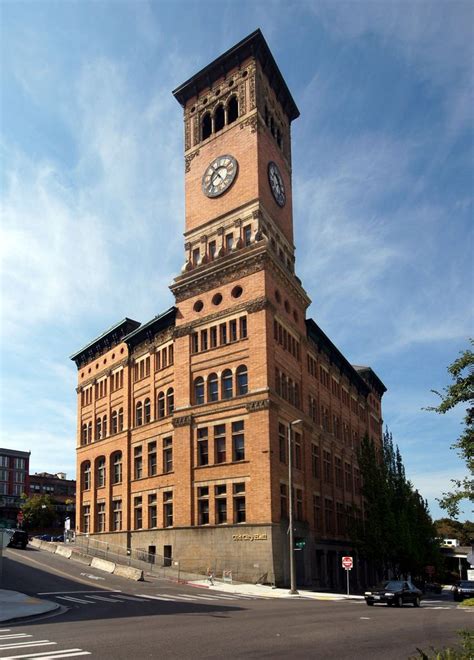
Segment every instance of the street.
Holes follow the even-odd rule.
[[[161,658],[220,658],[229,656],[259,658],[319,658],[330,659],[379,658],[398,660],[416,654],[417,647],[425,649],[457,643],[456,630],[472,628],[472,612],[462,610],[444,596],[428,596],[419,609],[407,606],[398,609],[379,606],[368,608],[363,601],[327,601],[296,599],[275,599],[227,594],[156,579],[138,582],[122,579],[45,552],[29,549],[25,551],[8,549],[4,557],[2,588],[15,590],[59,603],[64,610],[23,622],[2,624],[0,632],[0,658],[58,658],[90,655],[100,659]]]

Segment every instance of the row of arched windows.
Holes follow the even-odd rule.
[[[222,130],[225,126],[235,122],[238,117],[239,112],[237,96],[232,95],[225,106],[224,103],[219,103],[212,114],[209,110],[203,114],[201,121],[201,139],[204,140],[208,138],[211,134]]]
[[[199,377],[194,380],[193,392],[194,396],[194,404],[198,405],[220,400],[229,399],[234,396],[234,390],[236,396],[247,394],[248,390],[248,373],[246,365],[240,365],[235,372],[235,378],[232,370],[228,369],[224,370],[219,378],[218,374],[212,372],[206,379]]]
[[[108,424],[107,415],[103,415],[102,417],[97,417],[95,424],[95,433],[94,440],[97,441],[106,438],[108,434]],[[111,417],[111,421],[110,434],[113,435],[122,431],[123,429],[123,407],[118,410],[113,410]],[[92,421],[82,424],[81,431],[81,445],[91,444],[92,440]]]
[[[276,393],[296,407],[301,408],[300,385],[278,369],[276,369],[275,374]]]
[[[116,451],[111,456],[111,484],[119,484],[122,480],[122,451]],[[95,488],[101,488],[106,486],[106,456],[100,456],[95,461]],[[92,475],[91,461],[85,461],[81,466],[81,490],[90,490],[92,483],[91,479]]]
[[[169,388],[166,392],[162,391],[157,394],[156,403],[156,412],[155,419],[161,419],[166,416],[173,414],[174,408],[174,388]],[[135,405],[135,425],[138,426],[152,422],[152,406],[150,398],[146,398],[143,402],[139,400]]]

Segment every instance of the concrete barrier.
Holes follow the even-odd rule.
[[[143,581],[143,570],[132,567],[124,566],[120,565],[116,565],[114,572],[114,575],[118,575],[118,576],[137,581]]]
[[[57,544],[46,541],[41,541],[41,543],[40,548],[52,553],[55,553],[57,548]]]
[[[33,539],[29,540],[29,545],[30,545],[35,548],[40,548],[41,546],[41,541],[40,539],[32,538]]]
[[[110,573],[112,573],[115,571],[116,565],[115,563],[102,559],[94,557],[91,562],[91,567]]]
[[[56,554],[58,554],[64,557],[69,558],[70,558],[72,554],[72,550],[70,548],[60,545],[58,545],[56,549]]]
[[[73,551],[70,558],[73,560],[86,565],[90,566],[92,559],[92,558],[84,554],[79,552]]]

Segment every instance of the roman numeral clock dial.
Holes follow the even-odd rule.
[[[286,200],[286,196],[285,189],[282,176],[278,167],[272,160],[268,165],[268,178],[271,190],[274,198],[277,204],[281,207],[285,206]]]
[[[236,159],[229,155],[222,155],[213,160],[205,171],[202,180],[202,191],[206,196],[211,198],[216,197],[222,194],[231,186],[235,179],[238,171],[238,163]]]

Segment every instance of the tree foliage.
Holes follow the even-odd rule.
[[[23,526],[27,529],[46,529],[54,525],[56,514],[54,505],[49,495],[33,495],[33,496],[25,498],[21,508],[23,512]]]
[[[437,532],[438,537],[445,538],[458,539],[461,545],[471,545],[471,542],[474,538],[474,523],[470,521],[462,522],[448,518],[442,518],[435,521],[434,522]]]
[[[429,513],[427,503],[407,479],[401,455],[398,448],[394,448],[392,436],[387,430],[384,434],[381,448],[377,447],[367,436],[362,441],[358,456],[362,480],[362,493],[364,500],[364,514],[355,524],[355,540],[359,551],[383,576],[412,574],[414,576],[422,576],[427,565],[439,565],[439,550],[436,538],[436,530]]]
[[[437,406],[428,407],[427,410],[435,411],[440,414],[444,414],[459,405],[466,405],[466,412],[463,422],[464,428],[460,437],[451,445],[458,453],[466,465],[469,474],[462,480],[452,479],[453,490],[447,493],[443,493],[443,497],[439,499],[440,505],[451,517],[455,518],[459,516],[460,502],[466,499],[474,503],[474,353],[469,347],[447,368],[453,382],[448,386],[441,392],[434,390],[431,391],[441,398],[441,403]],[[474,340],[470,339],[470,344],[474,347]]]

